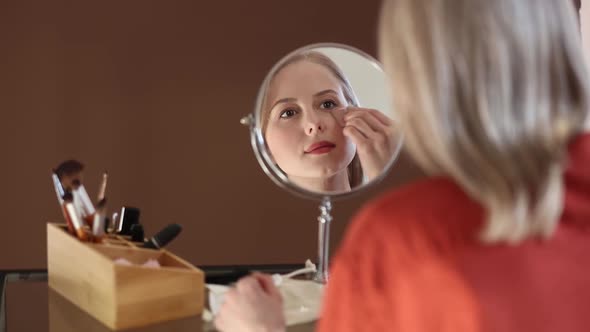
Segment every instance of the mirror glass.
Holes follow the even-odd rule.
[[[275,182],[302,195],[321,198],[347,195],[380,181],[398,156],[402,143],[402,135],[391,101],[391,88],[379,62],[362,51],[349,46],[337,44],[315,44],[295,50],[276,63],[266,77],[259,92],[253,119],[253,144],[262,166]]]

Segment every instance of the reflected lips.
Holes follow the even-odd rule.
[[[335,146],[335,144],[327,141],[320,141],[322,142],[315,143],[309,146],[305,151],[306,154],[322,154],[330,152]]]

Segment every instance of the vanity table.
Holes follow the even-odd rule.
[[[75,332],[79,331],[94,332],[107,332],[111,330],[48,287],[47,282],[47,269],[35,269],[33,270],[0,270],[1,301],[2,305],[0,313],[0,332],[27,332],[31,331],[64,332]],[[227,284],[236,280],[250,271],[260,271],[266,273],[285,273],[303,267],[300,265],[239,265],[235,266],[200,266],[199,268],[205,272],[206,283],[217,284]],[[122,331],[139,332],[198,332],[215,331],[211,323],[203,321],[201,317],[191,317]],[[286,331],[299,332],[314,331],[315,324],[311,323],[289,327]]]

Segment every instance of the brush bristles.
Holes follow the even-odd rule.
[[[84,169],[84,165],[78,161],[76,160],[67,160],[58,165],[58,166],[55,170],[55,172],[61,180],[63,176],[73,176],[79,173]]]
[[[98,202],[96,205],[96,210],[100,210],[104,209],[104,208],[106,205],[107,200],[108,199],[104,198],[99,201]]]

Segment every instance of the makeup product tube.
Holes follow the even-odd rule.
[[[100,243],[105,235],[104,231],[105,227],[105,215],[102,213],[98,213],[98,212],[94,214],[93,228],[93,234],[94,242]]]
[[[82,217],[91,228],[94,220],[94,215],[96,212],[94,207],[84,187],[79,180],[74,180],[73,183],[74,188],[72,192],[74,199],[74,205],[79,212]]]
[[[84,241],[88,241],[89,237],[84,228],[84,223],[78,214],[74,206],[73,202],[73,198],[71,193],[66,193],[63,198],[64,200],[64,209],[66,212],[70,221],[71,221],[73,227],[76,235],[80,240]]]
[[[97,200],[100,201],[104,199],[106,190],[108,176],[107,172],[104,172],[102,178],[101,183],[99,187],[99,191],[97,196]]]
[[[56,192],[57,198],[60,205],[63,205],[63,197],[65,193],[64,189],[56,173],[52,173],[52,177],[54,188]]]
[[[101,243],[105,234],[106,212],[106,198],[103,197],[97,204],[96,211],[94,215],[94,220],[92,226],[92,231],[94,242]]]
[[[52,173],[52,178],[54,187],[61,210],[67,225],[68,232],[73,235],[75,234],[75,230],[72,223],[71,219],[70,219],[65,207],[65,203],[63,198],[65,194],[65,191],[56,173],[54,173],[56,172]]]

